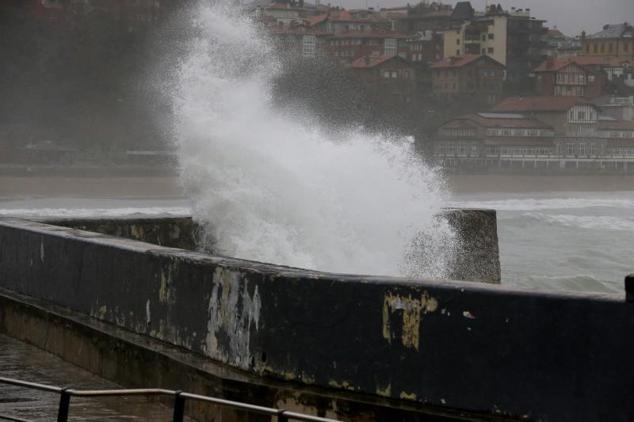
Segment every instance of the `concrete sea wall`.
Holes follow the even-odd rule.
[[[458,238],[455,254],[455,260],[449,273],[451,279],[458,280],[500,283],[501,274],[497,230],[497,219],[495,210],[457,209],[447,209],[443,216],[455,230]],[[40,219],[45,223],[152,243],[157,245],[192,250],[201,249],[197,242],[201,228],[191,217],[157,216],[147,216],[143,217],[87,218],[80,219],[66,218]]]
[[[634,304],[617,295],[552,294],[518,291],[488,284],[329,274],[213,256],[37,222],[0,219],[0,287],[86,315],[152,339],[156,339],[241,370],[247,374],[364,395],[432,406],[547,421],[629,421],[634,419],[634,385],[631,381],[634,370]]]

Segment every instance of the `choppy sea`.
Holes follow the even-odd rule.
[[[475,193],[470,185],[465,191],[464,183],[452,196],[447,206],[496,209],[498,213],[498,226],[503,284],[529,289],[546,290],[564,290],[621,293],[625,274],[634,273],[634,185],[629,191],[629,183],[620,183],[621,190],[602,190],[601,183],[594,183],[589,190],[577,190],[585,185],[577,183],[574,190],[556,189],[552,190],[540,183],[537,188],[510,190],[507,185],[499,190],[488,179],[487,187]],[[190,205],[187,200],[174,198],[156,199],[119,199],[71,198],[0,198],[0,216],[94,216],[123,216],[139,214],[155,214],[186,215],[190,213]]]

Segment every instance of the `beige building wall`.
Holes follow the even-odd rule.
[[[626,38],[618,39],[599,38],[595,39],[585,39],[583,43],[583,48],[582,50],[584,55],[595,56],[614,56],[634,58],[634,39]]]
[[[443,33],[443,57],[445,58],[449,57],[460,56],[464,54],[464,30],[465,26],[463,25],[460,29],[454,30],[448,30]]]
[[[506,66],[507,56],[507,38],[508,18],[505,16],[495,16],[491,25],[488,26],[488,32],[486,35],[486,41],[482,44],[482,48],[485,49],[487,55]],[[489,34],[493,34],[493,39],[490,39]],[[490,52],[492,48],[493,53]]]
[[[491,22],[487,27],[487,31],[480,33],[478,44],[478,50],[481,55],[487,55],[506,66],[507,48],[507,16],[496,16],[491,18]],[[443,47],[444,57],[450,57],[465,54],[465,32],[468,22],[459,29],[445,31],[443,35],[444,49]]]

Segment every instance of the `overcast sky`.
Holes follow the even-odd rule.
[[[494,0],[495,4],[499,3],[506,9],[511,7],[522,8],[530,8],[532,16],[547,20],[546,25],[550,27],[555,25],[567,35],[579,35],[583,29],[588,33],[598,32],[605,23],[620,23],[627,21],[634,24],[634,0]],[[403,5],[408,3],[415,4],[419,0],[321,0],[322,4],[330,3],[348,8],[373,7],[390,7]],[[484,10],[485,0],[472,0],[471,3],[476,10]],[[447,4],[455,4],[457,1],[447,0],[442,1]]]

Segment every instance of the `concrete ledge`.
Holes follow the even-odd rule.
[[[456,232],[459,240],[455,253],[455,259],[450,272],[450,278],[456,280],[500,283],[501,275],[497,231],[497,218],[495,210],[467,209],[447,209],[443,215]],[[156,216],[103,218],[46,218],[37,220],[45,223],[152,243],[157,245],[192,250],[210,249],[197,244],[201,227],[190,217],[177,217],[165,215]]]
[[[266,406],[279,406],[304,413],[357,421],[360,415],[369,420],[450,421],[458,420],[501,421],[518,420],[500,416],[452,411],[405,401],[305,386],[298,383],[269,380],[218,364],[183,349],[117,327],[57,306],[0,289],[0,332],[36,346],[102,377],[129,387],[141,387],[154,386],[171,388]],[[199,420],[213,420],[267,421],[271,419],[229,409],[192,402],[188,404],[187,415]],[[73,385],[73,380],[68,380],[68,385]]]
[[[541,420],[574,421],[628,421],[634,419],[634,385],[630,382],[634,369],[634,306],[621,296],[535,293],[482,284],[327,274],[201,254],[33,222],[6,220],[0,222],[0,286],[96,318],[136,333],[165,342],[257,376],[428,405]]]
[[[185,216],[179,217],[159,215],[157,216],[129,217],[97,218],[46,218],[36,220],[49,224],[98,233],[141,241],[163,246],[191,250],[197,250],[196,242],[198,227],[193,221],[191,217]]]

